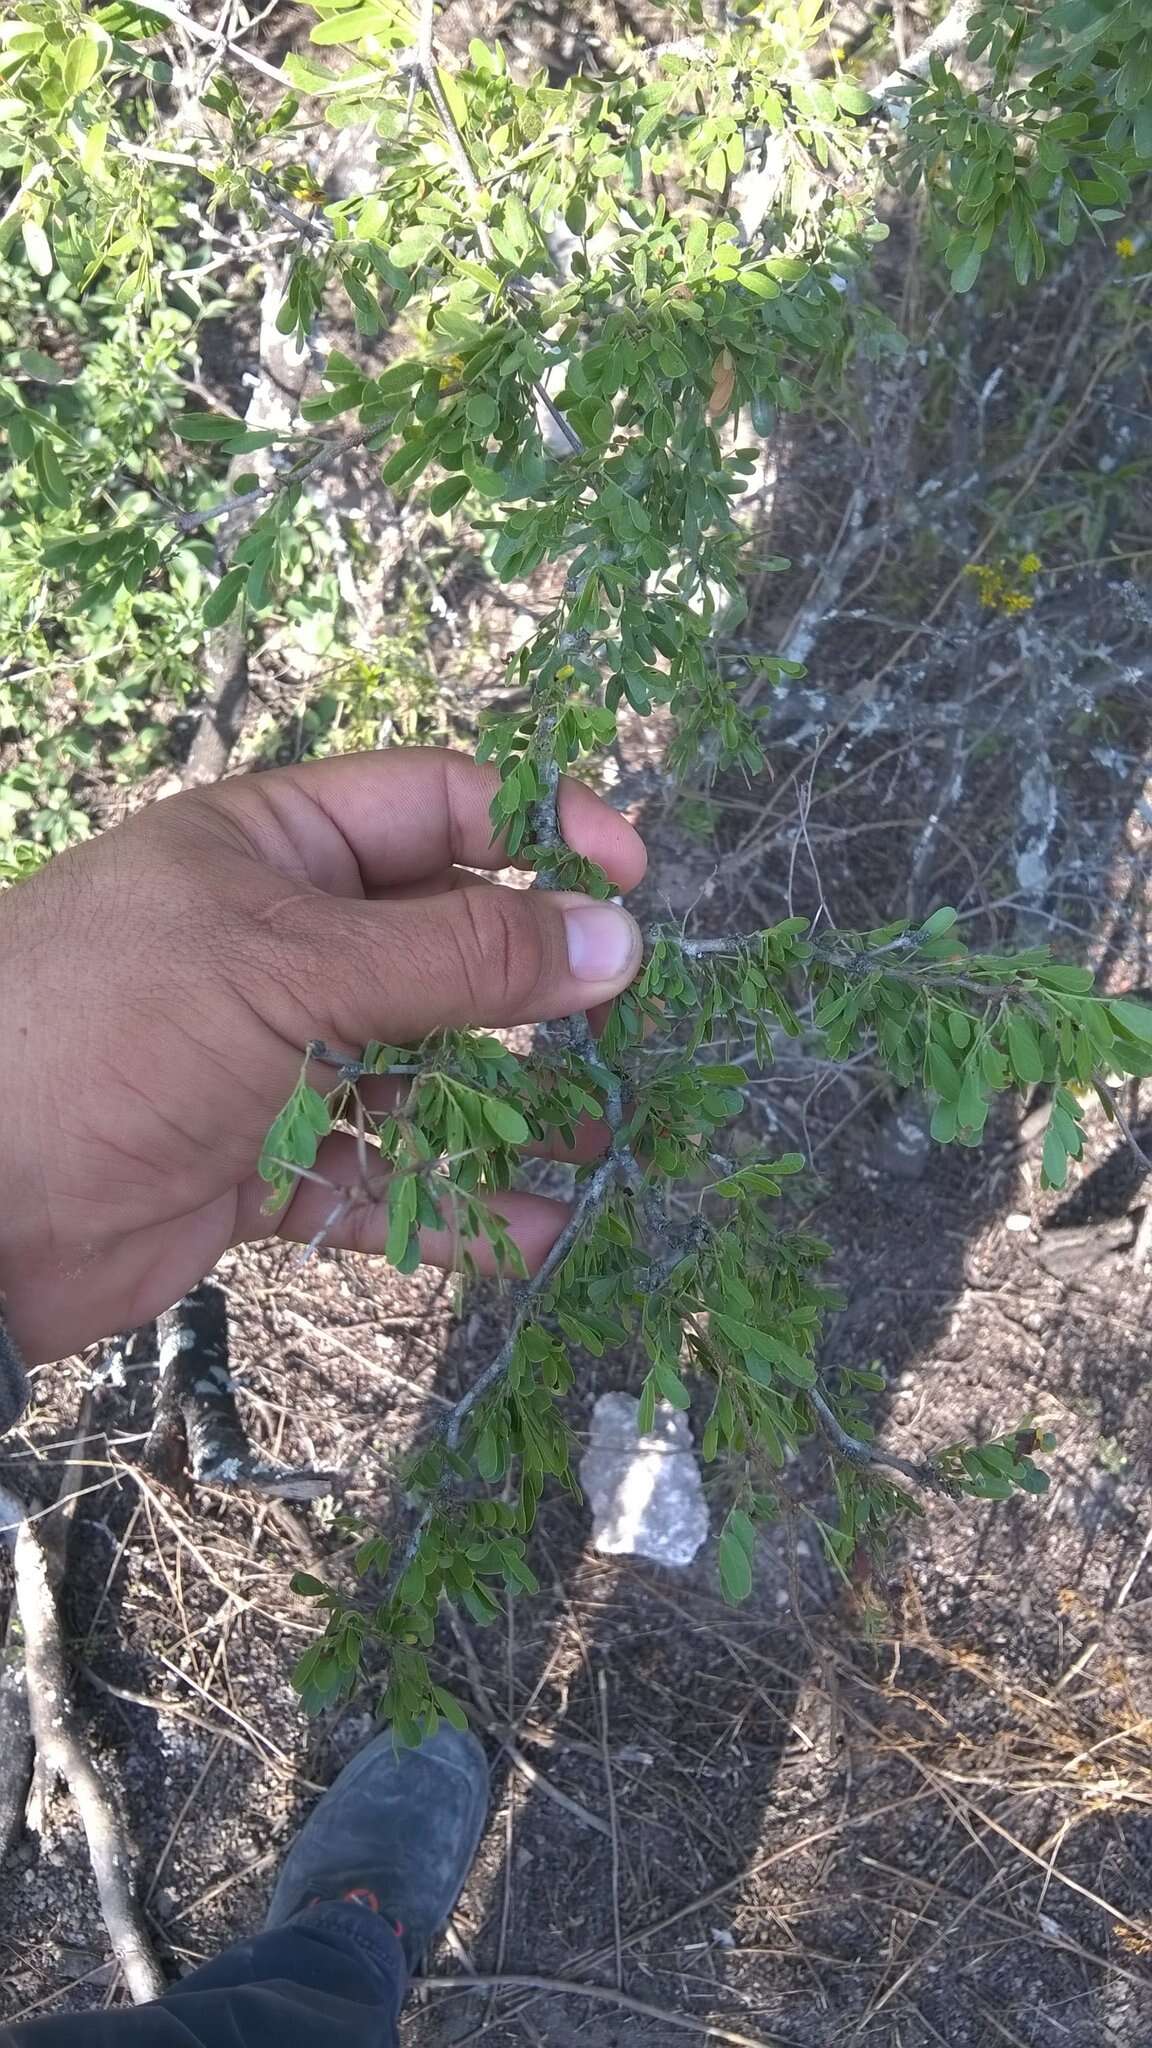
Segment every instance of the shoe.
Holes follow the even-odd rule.
[[[396,1930],[413,1970],[456,1904],[474,1859],[489,1805],[489,1773],[484,1751],[475,1737],[443,1725],[417,1749],[400,1748],[389,1731],[376,1738],[352,1759],[320,1799],[287,1852],[265,1920],[266,1929],[280,1926],[307,1905],[346,1900],[379,1912]]]

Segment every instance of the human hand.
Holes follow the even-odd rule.
[[[274,1234],[307,1243],[332,1211],[331,1189],[304,1181],[280,1213],[263,1213],[266,1186],[254,1173],[264,1135],[294,1083],[309,1039],[354,1054],[366,1041],[415,1042],[434,1029],[508,1025],[556,1018],[610,999],[631,981],[641,960],[640,930],[624,910],[579,896],[499,887],[461,870],[503,865],[487,816],[497,775],[447,750],[397,749],[242,777],[166,800],[65,855],[0,898],[0,1284],[12,1333],[30,1361],[53,1358],[154,1316],[198,1283],[229,1246]],[[627,890],[643,876],[646,854],[635,830],[582,784],[563,783],[559,808],[566,841]],[[497,1205],[530,1269],[542,1262],[568,1217],[563,1203],[511,1191]],[[360,1203],[326,1240],[339,1248],[380,1252],[387,1234],[387,1208]],[[337,1134],[324,1141],[316,1169],[337,1185],[356,1183],[355,1140]],[[447,1230],[421,1238],[426,1260],[450,1264],[454,1239]]]

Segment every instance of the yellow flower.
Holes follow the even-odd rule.
[[[1013,586],[1006,563],[975,563],[966,565],[964,573],[975,578],[978,586],[978,600],[982,607],[1010,614],[1033,608],[1033,598],[1026,592]],[[1039,557],[1030,554],[1021,559],[1019,567],[1022,572],[1033,573],[1040,567]]]
[[[838,64],[843,64],[847,59],[848,54],[846,47],[842,45],[838,45],[831,50],[830,54],[833,61]]]
[[[1115,245],[1116,254],[1124,260],[1129,260],[1135,256],[1137,252],[1136,243],[1132,237],[1126,235],[1118,238]]]

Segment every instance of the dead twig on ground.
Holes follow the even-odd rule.
[[[620,1900],[620,1846],[617,1807],[609,1735],[609,1720],[607,1674],[602,1667],[597,1674],[597,1685],[600,1719],[602,1753],[612,1839],[612,1854],[611,1873],[613,1928],[615,1947],[615,1983],[618,1990],[623,1986],[623,1954]]]
[[[499,1713],[485,1685],[474,1645],[455,1610],[448,1606],[447,1616],[465,1660],[473,1693],[490,1733],[499,1741],[512,1766],[530,1787],[549,1799],[580,1824],[611,1839],[611,1828],[602,1819],[551,1783],[523,1754],[513,1739],[507,1723]]]
[[[481,1990],[517,1992],[525,1990],[560,1996],[572,1996],[618,2008],[706,2038],[733,2044],[733,2048],[789,2048],[784,2038],[776,2034],[752,2036],[683,2012],[677,2012],[634,1997],[618,1989],[573,1980],[530,1975],[507,1975],[452,1978],[426,1977],[420,1980],[424,1990],[446,1994]]]
[[[160,1367],[155,1417],[141,1462],[153,1475],[173,1483],[183,1471],[185,1454],[196,1482],[249,1489],[279,1500],[312,1500],[332,1491],[338,1474],[291,1468],[254,1452],[239,1414],[229,1370],[226,1298],[220,1288],[205,1282],[159,1319]]]
[[[84,1828],[102,1912],[112,1948],[134,2002],[143,2003],[162,1996],[166,1985],[134,1888],[128,1840],[104,1784],[89,1754],[71,1704],[56,1595],[56,1576],[45,1532],[29,1518],[29,1504],[5,1487],[0,1487],[1,1532],[11,1548],[17,1605],[24,1639],[30,1726],[37,1755],[47,1773],[64,1781],[73,1797]]]

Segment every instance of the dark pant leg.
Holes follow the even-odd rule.
[[[407,1989],[407,1969],[399,1941],[385,1920],[361,1907],[340,1903],[312,1907],[287,1924],[238,1944],[184,1978],[160,2002],[113,2013],[74,2014],[29,2021],[0,2032],[0,2048],[397,2048],[396,2020]]]

